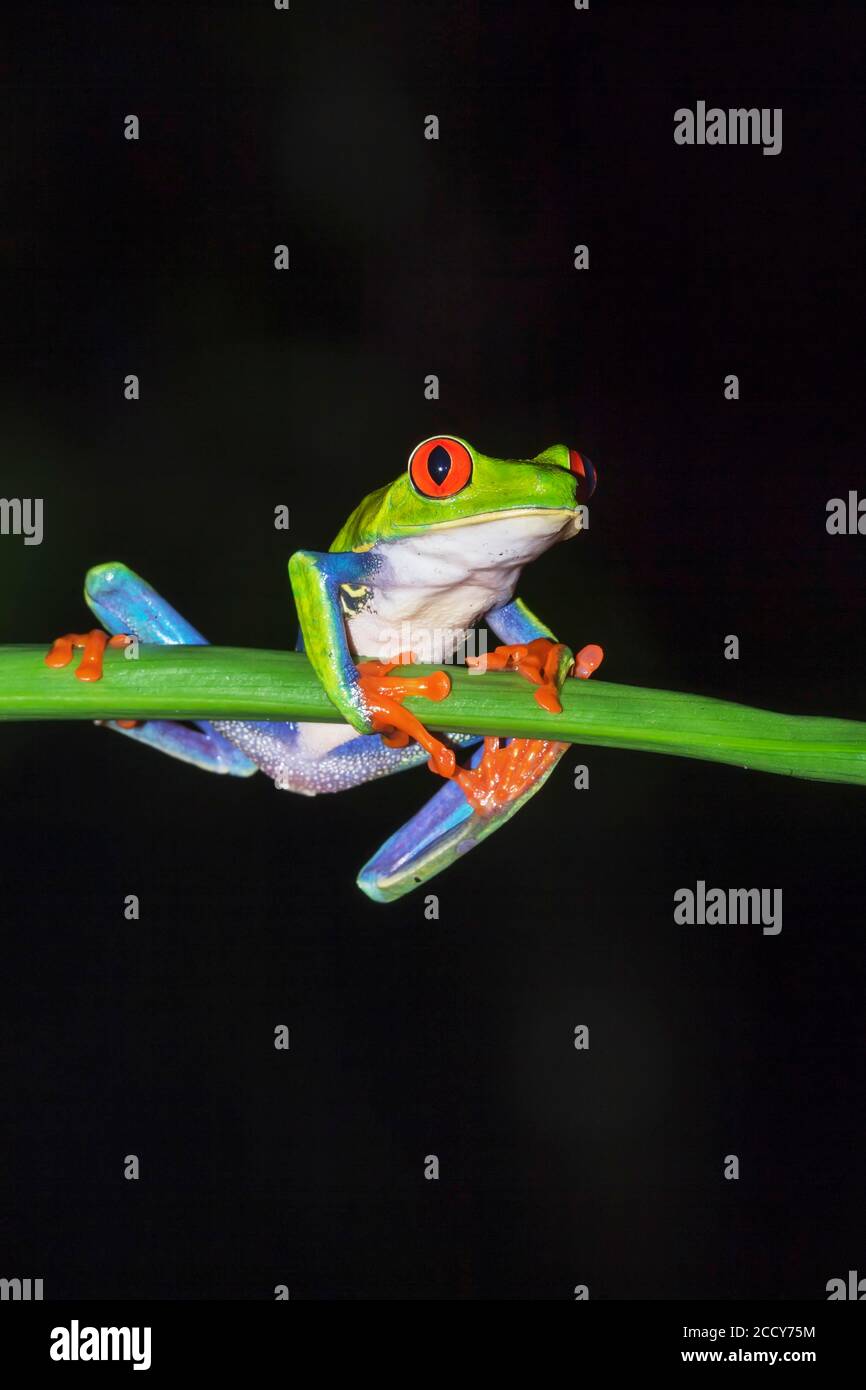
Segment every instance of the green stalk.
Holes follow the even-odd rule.
[[[449,667],[453,692],[440,704],[416,697],[405,703],[431,730],[554,739],[570,743],[660,752],[815,780],[866,784],[866,722],[780,714],[695,695],[610,684],[597,679],[568,681],[562,695],[563,713],[550,715],[535,702],[531,685],[514,673],[471,675],[465,667]],[[338,723],[341,717],[323,691],[306,657],[298,653],[210,646],[140,646],[138,660],[129,660],[118,650],[106,652],[104,675],[99,682],[85,683],[76,679],[77,652],[70,667],[57,671],[43,665],[47,646],[0,647],[0,720],[40,720],[132,718],[305,720]],[[411,674],[425,674],[436,667],[412,667]]]

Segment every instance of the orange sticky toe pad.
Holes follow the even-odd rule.
[[[44,659],[45,664],[52,668],[63,668],[71,662],[73,650],[83,648],[83,653],[75,673],[77,679],[88,682],[101,680],[103,673],[103,657],[106,647],[114,648],[125,647],[133,640],[128,634],[118,634],[111,637],[102,629],[95,629],[86,634],[70,633],[55,639]]]
[[[596,644],[589,644],[581,649],[577,654],[572,672],[573,676],[583,679],[588,679],[601,663],[604,657],[603,649]]]

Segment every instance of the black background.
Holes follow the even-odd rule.
[[[642,4],[352,3],[294,0],[288,15],[262,4],[21,5],[0,46],[3,495],[45,498],[45,543],[0,538],[3,642],[42,641],[86,621],[80,583],[90,564],[120,558],[146,576],[215,642],[278,647],[295,641],[286,563],[290,547],[325,548],[360,497],[398,474],[415,442],[439,430],[464,435],[489,455],[528,456],[559,440],[588,451],[601,472],[589,533],[526,572],[522,595],[566,641],[605,646],[601,679],[700,692],[794,712],[864,717],[864,538],[826,535],[826,500],[865,486],[858,331],[863,309],[862,7],[853,4]],[[48,1298],[268,1299],[282,1282],[296,1299],[566,1299],[583,1282],[594,1299],[824,1298],[827,1279],[866,1269],[864,1221],[864,792],[636,753],[578,749],[512,824],[436,882],[441,920],[425,921],[421,894],[378,907],[355,889],[356,870],[434,788],[423,771],[330,798],[293,798],[264,780],[217,780],[84,723],[0,727],[2,886],[0,1276],[43,1277]],[[783,153],[674,145],[673,111],[697,102],[784,108]],[[709,885],[782,887],[784,928],[676,926],[672,893],[702,877]],[[277,503],[291,507],[290,542],[271,525]],[[590,765],[591,790],[573,790],[573,763]],[[126,373],[141,375],[141,401],[122,399]],[[123,920],[126,893],[141,895],[141,921]],[[590,271],[572,269],[575,243],[590,245]],[[291,1027],[291,1052],[273,1050],[277,1023]],[[141,1180],[123,1180],[125,1154],[140,1155]],[[573,1050],[576,1024],[591,1026],[590,1052]],[[140,142],[123,140],[125,114],[140,116]],[[290,245],[291,271],[272,269],[278,242]],[[722,1179],[727,1153],[741,1157],[740,1181]],[[727,633],[741,638],[740,661],[722,659]],[[440,375],[441,400],[424,400],[426,374]],[[722,397],[728,372],[740,376],[740,401]],[[422,138],[428,113],[442,122],[439,142]],[[423,1180],[428,1153],[440,1157],[440,1181]]]

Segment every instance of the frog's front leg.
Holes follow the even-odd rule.
[[[394,900],[429,880],[501,827],[542,787],[569,745],[556,740],[486,738],[448,785],[438,790],[425,806],[386,842],[360,872],[357,885],[372,899],[383,902]],[[585,647],[575,658],[531,612],[519,598],[487,613],[485,621],[505,643],[496,661],[477,659],[477,668],[515,669],[534,682],[548,709],[559,710],[558,691],[569,672],[586,679],[603,659],[600,646]]]
[[[98,630],[85,635],[71,634],[56,640],[46,658],[47,665],[61,669],[72,664],[74,648],[84,647],[73,678],[89,680],[100,679],[103,649],[123,643],[126,634],[146,643],[201,645],[207,640],[142,578],[119,562],[96,566],[87,572],[84,594],[87,604],[112,637]],[[207,721],[196,721],[195,727],[169,720],[125,721],[105,721],[108,728],[206,771],[245,777],[256,771],[256,765]]]
[[[454,751],[432,736],[417,719],[401,706],[406,695],[421,695],[438,702],[450,692],[450,680],[444,671],[420,678],[391,676],[392,670],[401,660],[356,662],[348,641],[342,599],[344,592],[354,596],[374,584],[378,560],[372,552],[327,552],[297,551],[290,559],[289,572],[298,613],[304,650],[331,701],[351,726],[362,733],[381,733],[389,747],[403,747],[411,737],[427,751],[429,767],[443,777],[453,777],[457,765]]]
[[[603,650],[594,644],[583,647],[576,655],[564,644],[558,643],[551,630],[536,617],[522,600],[518,598],[487,612],[485,622],[504,644],[482,658],[468,658],[468,664],[477,669],[514,669],[538,686],[534,696],[540,705],[551,712],[560,712],[558,693],[565,678],[572,675],[586,680],[603,660]]]
[[[468,659],[476,669],[514,670],[536,685],[535,700],[553,715],[561,712],[559,693],[563,682],[570,674],[586,680],[603,660],[603,650],[594,644],[582,648],[576,655],[565,645],[557,642],[552,633],[519,598],[486,613],[485,622],[506,643],[481,658]],[[457,780],[467,800],[479,815],[495,815],[525,799],[541,786],[568,746],[565,742],[552,740],[488,738],[478,765],[458,772]]]

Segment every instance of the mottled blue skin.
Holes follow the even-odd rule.
[[[240,721],[197,722],[194,727],[170,721],[152,720],[126,730],[113,721],[109,725],[123,735],[207,771],[245,777],[261,769],[280,787],[310,794],[323,790],[340,790],[424,763],[427,756],[415,743],[403,749],[389,749],[378,734],[359,734],[311,765],[298,749],[301,726],[292,722]],[[384,901],[405,893],[493,832],[524,803],[525,795],[504,813],[483,818],[475,815],[456,783],[445,783],[415,816],[388,840],[362,870],[357,881],[368,896]],[[207,639],[141,578],[120,563],[97,566],[86,575],[85,598],[93,613],[110,633],[128,633],[142,642],[193,645],[207,644]],[[517,599],[487,613],[485,620],[502,642],[524,642],[550,634]],[[351,567],[340,563],[342,556],[321,556],[333,569],[334,582],[343,582],[348,571],[355,583],[363,556],[351,556]],[[451,735],[451,741],[467,748],[481,741],[467,735]],[[360,570],[369,574],[376,561],[371,558]],[[475,766],[482,752],[476,747],[470,762]],[[347,647],[344,660],[353,662]]]

